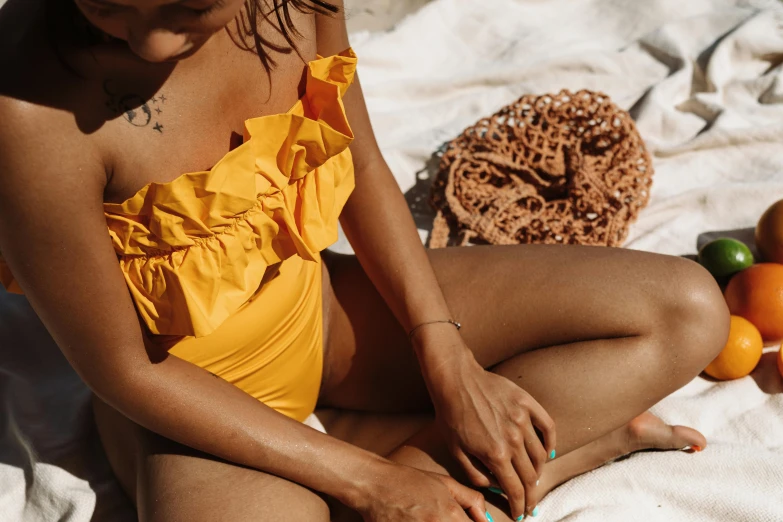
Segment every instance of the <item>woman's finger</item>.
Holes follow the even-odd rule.
[[[548,459],[554,459],[556,454],[555,450],[556,446],[556,431],[554,421],[542,406],[530,395],[529,400],[526,404],[528,408],[533,425],[541,432],[544,439],[544,446]]]
[[[509,501],[512,517],[515,521],[521,515],[525,515],[525,489],[522,483],[519,475],[512,465],[510,459],[497,459],[493,461],[485,463],[493,473],[501,488],[505,493]]]
[[[491,479],[475,465],[467,454],[459,446],[455,446],[452,450],[452,454],[463,469],[469,482],[476,487],[486,488],[492,485]]]
[[[534,500],[533,496],[538,477],[531,461],[527,453],[521,450],[512,460],[513,466],[517,474],[521,477],[525,492],[525,505],[527,509],[525,515],[529,514],[535,506],[533,505]]]
[[[548,455],[543,443],[540,438],[533,425],[529,423],[524,428],[525,436],[524,434],[525,449],[536,472],[538,478],[540,478],[544,468],[544,466],[548,459]]]
[[[452,478],[447,476],[440,476],[439,479],[446,485],[455,501],[466,511],[467,511],[472,519],[477,522],[487,522],[486,512],[487,512],[485,500],[482,494],[461,484]]]

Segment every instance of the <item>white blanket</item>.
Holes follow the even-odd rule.
[[[602,90],[633,114],[654,157],[655,172],[651,203],[631,230],[627,247],[677,255],[694,254],[698,244],[724,232],[746,239],[765,206],[783,196],[783,6],[775,0],[491,0],[436,0],[389,32],[353,34],[363,86],[381,149],[404,190],[410,189],[434,151],[468,125],[526,93],[556,92],[562,88]],[[541,502],[539,520],[588,521],[782,521],[783,513],[783,384],[770,347],[752,376],[729,383],[714,383],[699,377],[652,410],[668,422],[696,426],[710,442],[702,453],[641,453],[569,481]],[[129,520],[132,515],[90,436],[85,391],[41,329],[23,299],[0,293],[0,391],[3,402],[0,449],[0,521],[88,521],[97,503],[96,520]]]

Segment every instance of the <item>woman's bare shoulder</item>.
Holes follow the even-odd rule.
[[[31,191],[71,191],[76,196],[86,180],[91,185],[104,183],[105,173],[95,149],[80,131],[72,117],[57,107],[43,104],[17,97],[0,94],[0,186],[0,207],[6,198],[18,198]]]
[[[103,174],[96,161],[92,141],[83,121],[79,121],[77,104],[71,94],[78,89],[77,81],[66,69],[48,44],[37,39],[38,32],[35,27],[28,27],[26,31],[19,30],[13,35],[9,32],[0,37],[0,134],[0,181],[7,184],[42,182],[50,175],[55,185],[65,180],[64,173],[80,170],[99,176]],[[4,33],[8,20],[8,16],[0,16],[0,34]]]

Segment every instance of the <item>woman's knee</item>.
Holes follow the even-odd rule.
[[[659,315],[654,333],[663,348],[669,352],[670,360],[677,363],[677,370],[682,370],[684,378],[688,380],[710,363],[725,345],[729,329],[730,315],[719,286],[709,272],[697,263],[683,258],[672,257],[662,278],[663,283],[660,290],[657,294],[659,299]]]

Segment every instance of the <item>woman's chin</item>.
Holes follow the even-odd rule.
[[[167,57],[157,58],[151,59],[135,52],[139,58],[152,63],[173,63],[181,61],[190,57],[197,53],[207,42],[210,38],[205,38],[194,43],[193,42],[189,43],[176,53]]]

